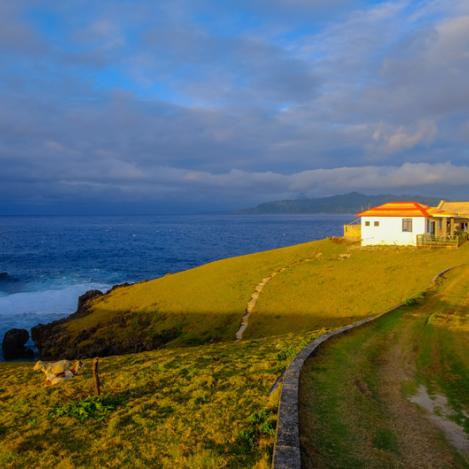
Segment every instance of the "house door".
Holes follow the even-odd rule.
[[[436,229],[436,222],[434,221],[429,221],[428,224],[428,233],[432,235],[435,235]]]

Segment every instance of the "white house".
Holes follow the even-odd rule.
[[[344,225],[344,237],[352,241],[360,240],[362,246],[384,245],[457,247],[469,239],[469,202],[453,202],[441,201],[437,207],[432,207],[416,202],[391,202],[369,209],[357,214],[360,219],[360,224],[355,223]]]
[[[430,222],[431,214],[429,213],[430,207],[416,202],[390,202],[364,211],[356,215],[361,218],[361,242],[362,246],[382,245],[403,245],[416,246],[418,243],[418,235],[431,235],[433,227]]]

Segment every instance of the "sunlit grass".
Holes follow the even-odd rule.
[[[389,248],[360,249],[355,246],[349,246],[347,251],[351,258],[340,260],[336,254],[324,250],[323,256],[314,262],[300,264],[273,279],[265,289],[257,305],[247,332],[246,337],[260,337],[285,331],[302,331],[325,325],[329,327],[340,325],[368,315],[374,315],[392,308],[425,289],[429,286],[433,277],[439,272],[449,266],[458,264],[464,258],[469,259],[469,250],[465,247],[459,250],[420,250],[409,248]]]
[[[270,395],[270,390],[296,352],[321,331],[312,333],[233,343],[180,348],[105,358],[100,362],[103,391],[102,398],[93,397],[93,384],[88,362],[83,375],[53,387],[44,388],[42,375],[32,371],[32,364],[0,364],[0,467],[90,467],[118,467],[124,465],[135,467],[199,468],[212,467],[269,467],[275,432],[278,391]]]
[[[266,285],[250,318],[245,338],[254,338],[342,325],[360,317],[378,313],[394,306],[426,288],[436,273],[469,257],[469,245],[457,250],[436,250],[390,247],[386,248],[362,249],[356,245],[333,240],[323,240],[271,251],[218,261],[193,269],[117,290],[92,302],[89,314],[71,319],[49,345],[46,356],[59,356],[66,352],[71,356],[132,352],[137,347],[152,349],[164,346],[196,345],[220,341],[233,341],[248,302],[255,288],[263,279],[282,267],[287,267]],[[341,254],[346,254],[346,258],[341,261]]]
[[[198,268],[117,290],[93,303],[89,314],[69,320],[52,343],[54,356],[62,357],[64,353],[92,356],[96,346],[104,355],[109,344],[130,353],[134,344],[161,350],[109,357],[102,359],[103,397],[94,398],[89,368],[81,377],[55,387],[43,388],[41,375],[33,373],[31,364],[0,364],[0,467],[119,467],[269,467],[274,438],[278,391],[269,396],[272,386],[300,348],[319,333],[320,328],[332,328],[360,317],[381,312],[420,293],[436,273],[469,258],[469,245],[457,250],[420,250],[404,248],[361,249],[356,245],[332,239],[215,262]],[[262,279],[281,267],[288,267],[267,283],[251,316],[244,340],[236,344],[234,337],[251,294]],[[359,339],[350,350],[338,359],[333,387],[349,393],[347,357],[356,355],[361,343]],[[384,452],[396,447],[394,435],[383,423],[373,435],[374,444]],[[366,392],[373,396],[378,392],[372,362],[364,379]],[[330,420],[335,438],[348,438],[341,416]],[[346,411],[345,404],[352,394],[345,399],[335,401],[335,409]],[[459,314],[458,324],[468,325],[463,314]]]

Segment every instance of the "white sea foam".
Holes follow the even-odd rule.
[[[0,337],[2,337],[4,332],[12,327],[29,329],[33,326],[39,323],[46,323],[66,316],[76,310],[78,297],[87,291],[93,289],[98,289],[105,292],[111,286],[107,284],[101,284],[91,283],[89,284],[77,284],[59,288],[53,288],[35,291],[16,293],[0,297]]]

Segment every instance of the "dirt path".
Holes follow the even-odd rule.
[[[249,323],[249,319],[255,308],[259,298],[265,287],[274,277],[283,272],[295,266],[306,262],[310,262],[314,260],[313,258],[306,258],[280,268],[274,271],[268,276],[262,279],[260,283],[256,286],[247,305],[241,321],[240,327],[236,333],[235,337],[237,341],[241,340],[245,331],[247,328]],[[316,254],[316,259],[320,258],[323,254],[321,253]]]
[[[439,467],[454,467],[455,461],[453,455],[447,451],[438,428],[430,424],[425,414],[409,400],[403,397],[401,388],[402,384],[410,381],[415,373],[415,362],[416,356],[415,349],[411,346],[413,337],[411,329],[404,327],[389,335],[388,340],[391,345],[382,358],[382,366],[378,368],[379,388],[380,396],[386,404],[389,414],[389,421],[393,432],[396,436],[400,453],[400,458],[404,467],[422,468]]]
[[[242,339],[244,333],[248,326],[249,320],[250,315],[251,315],[264,288],[267,284],[271,280],[277,275],[287,269],[287,267],[283,267],[273,272],[268,276],[262,279],[260,283],[256,286],[246,307],[245,312],[242,318],[240,327],[235,336],[238,341]]]
[[[307,467],[430,468],[469,467],[469,436],[464,430],[469,431],[469,419],[463,420],[469,409],[469,363],[461,362],[460,357],[469,356],[469,332],[460,332],[456,326],[469,315],[469,269],[463,268],[448,276],[437,292],[431,294],[418,304],[400,309],[372,324],[333,341],[322,349],[306,364],[301,378],[300,395],[300,427],[303,465]],[[437,323],[431,318],[439,318]]]

